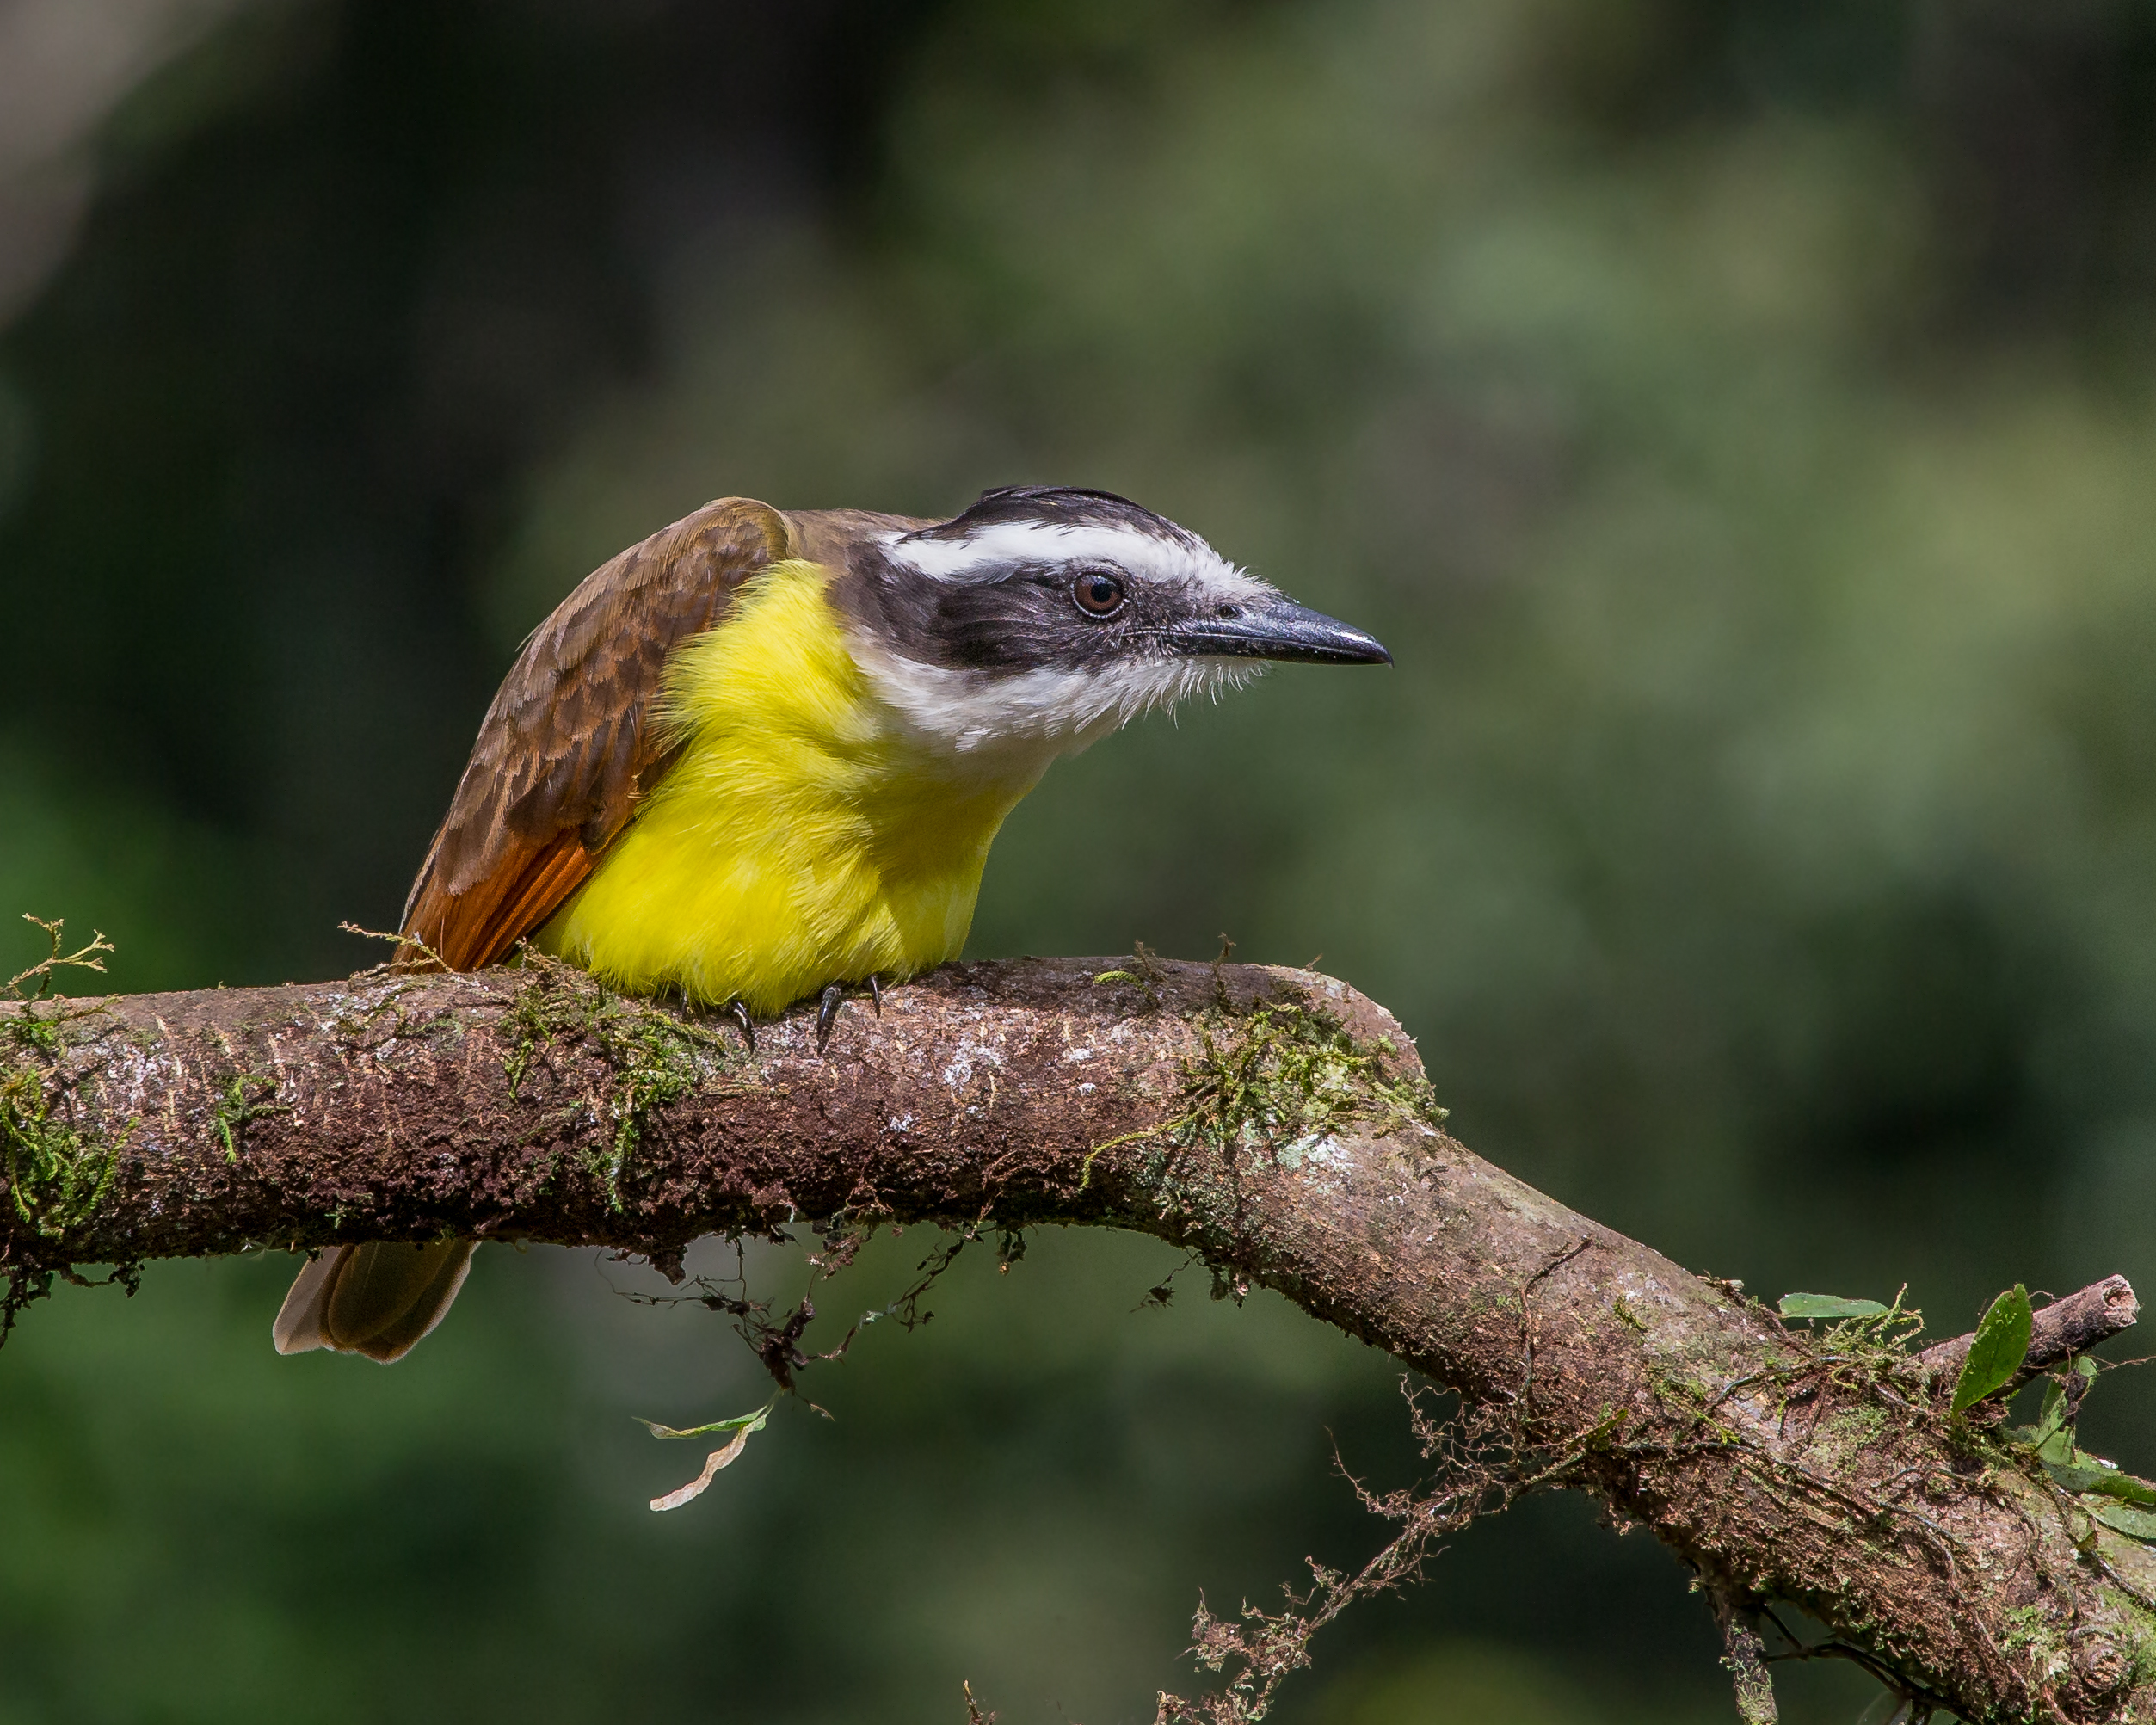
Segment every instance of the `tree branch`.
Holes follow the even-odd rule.
[[[2138,1320],[2138,1298],[2124,1276],[2116,1275],[2035,1311],[2030,1342],[2017,1383],[2132,1327]],[[1919,1364],[1937,1383],[1950,1388],[1962,1370],[1975,1338],[1973,1331],[1927,1348],[1918,1356]]]
[[[1791,1600],[1884,1667],[1974,1721],[2156,1716],[2156,1557],[2091,1515],[1980,1420],[1953,1420],[1923,1395],[1919,1361],[1877,1341],[1831,1347],[1512,1179],[1444,1133],[1407,1037],[1381,1007],[1308,971],[1137,960],[956,965],[846,1012],[822,1058],[804,1013],[761,1029],[753,1056],[726,1022],[622,1000],[555,964],[463,976],[379,975],[326,985],[35,1003],[0,1008],[0,1258],[19,1296],[71,1265],[452,1233],[630,1248],[677,1272],[687,1243],[708,1231],[767,1235],[799,1222],[1075,1223],[1136,1229],[1198,1251],[1234,1286],[1261,1282],[1506,1420],[1542,1477],[1593,1492],[1619,1519],[1643,1523],[1699,1571],[1722,1614],[1751,1718],[1771,1716],[1750,1606]]]

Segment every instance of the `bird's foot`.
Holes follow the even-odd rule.
[[[823,1053],[844,1002],[846,984],[834,981],[820,994],[816,1022],[816,1040],[818,1054]],[[880,1019],[882,1012],[882,988],[879,976],[872,974],[865,980],[874,1013]]]
[[[756,1038],[754,1021],[747,1004],[737,997],[726,1007],[725,1011],[741,1030],[749,1055],[756,1054]]]

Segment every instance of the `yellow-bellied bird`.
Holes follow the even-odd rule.
[[[819,1037],[827,1036],[843,984],[905,978],[955,958],[966,938],[989,847],[1004,819],[1058,755],[1074,754],[1141,713],[1243,681],[1264,661],[1390,662],[1372,636],[1301,607],[1218,556],[1197,535],[1117,496],[1078,488],[992,490],[953,520],[932,522],[854,510],[783,512],[743,498],[717,501],[625,551],[582,582],[529,639],[498,693],[406,906],[403,930],[458,970],[496,963],[525,939],[629,992],[677,988],[693,1001],[733,1007],[744,1028],[820,990]],[[472,1242],[338,1247],[302,1269],[274,1326],[280,1352],[323,1346],[397,1359],[437,1322],[463,1282]]]

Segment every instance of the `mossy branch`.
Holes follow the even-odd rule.
[[[1954,1415],[1935,1392],[1943,1359],[1911,1354],[1902,1308],[1814,1336],[1517,1181],[1451,1137],[1408,1038],[1383,1009],[1321,975],[1266,967],[1168,964],[1144,952],[1127,958],[952,966],[846,1013],[822,1056],[807,1013],[762,1028],[752,1050],[728,1022],[622,998],[554,964],[470,975],[375,974],[323,986],[0,1005],[0,1249],[12,1310],[73,1266],[364,1239],[496,1238],[611,1245],[676,1270],[690,1240],[884,1219],[1013,1229],[1050,1222],[1137,1229],[1189,1248],[1228,1292],[1266,1284],[1461,1395],[1461,1420],[1436,1494],[1395,1502],[1410,1539],[1544,1485],[1589,1491],[1622,1523],[1646,1525],[1697,1570],[1718,1613],[1747,1717],[1771,1716],[1763,1622],[1790,1601],[1831,1631],[1802,1653],[1854,1658],[1908,1696],[1980,1722],[2156,1718],[2156,1553],[2132,1533],[2142,1501],[2071,1446],[2082,1372],[2035,1437],[2005,1433],[1995,1399]],[[1204,1620],[1204,1658],[1238,1675],[1194,1716],[1253,1720],[1340,1598],[1410,1575],[1414,1551],[1396,1545],[1356,1578],[1327,1574],[1284,1615]],[[2075,1349],[2132,1317],[2122,1283],[2052,1321]]]

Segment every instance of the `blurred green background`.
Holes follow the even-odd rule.
[[[1052,773],[991,860],[974,951],[1166,953],[1321,963],[1398,1011],[1469,1143],[1584,1211],[1753,1289],[1909,1296],[1950,1334],[1998,1288],[2156,1275],[2156,9],[2121,0],[0,0],[0,903],[111,934],[124,990],[327,976],[373,960],[336,922],[389,926],[495,683],[523,633],[596,562],[716,494],[948,514],[992,483],[1073,483],[1123,490],[1394,648],[1390,673],[1283,672],[1229,702],[1144,726]],[[268,1349],[286,1259],[152,1266],[139,1298],[65,1290],[0,1353],[0,1723],[381,1717],[956,1722],[962,1677],[1009,1722],[1149,1721],[1200,1590],[1222,1606],[1375,1544],[1329,1457],[1390,1482],[1409,1468],[1391,1366],[1270,1297],[1135,1309],[1174,1255],[1132,1239],[1044,1235],[1008,1276],[963,1258],[917,1334],[880,1326],[764,1435],[693,1510],[647,1512],[695,1463],[630,1422],[718,1417],[761,1400],[754,1364],[717,1319],[618,1297],[650,1280],[580,1254],[490,1250],[450,1326],[397,1370]],[[1729,1717],[1706,1614],[1671,1558],[1556,1500],[1474,1530],[1413,1596],[1352,1613],[1277,1716],[1293,1725],[1565,1725]],[[2150,1472],[2156,1389],[2122,1374],[2091,1406],[2091,1440]],[[1786,1719],[1852,1721],[1874,1691],[1844,1670],[1789,1670]],[[828,1291],[829,1311],[879,1304],[933,1240],[909,1236]],[[791,1296],[799,1261],[765,1252],[757,1285]]]

